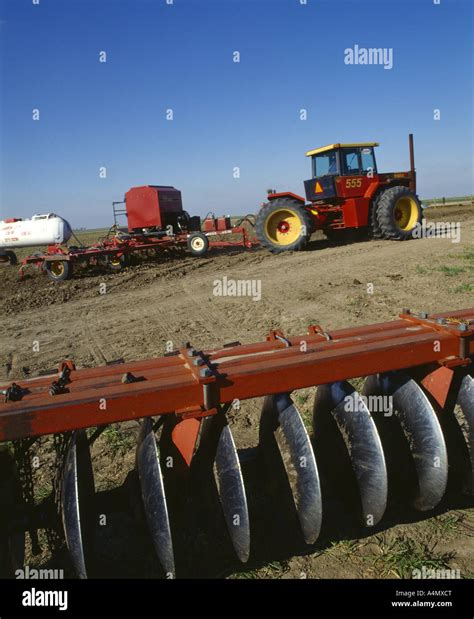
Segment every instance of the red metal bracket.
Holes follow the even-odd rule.
[[[474,334],[470,326],[474,325],[474,320],[455,315],[447,316],[436,315],[430,317],[427,313],[423,312],[416,314],[410,312],[410,310],[404,310],[400,318],[421,326],[428,327],[438,332],[448,334],[459,338],[459,351],[457,355],[453,355],[438,359],[439,364],[446,367],[453,367],[469,365],[472,361],[469,357],[469,342],[473,340]]]
[[[202,351],[198,351],[188,343],[186,347],[179,349],[180,355],[185,363],[185,367],[190,371],[194,379],[202,386],[203,394],[204,409],[209,410],[215,407],[216,401],[216,394],[214,389],[212,389],[212,385],[216,383],[217,379],[216,373],[208,357]]]
[[[313,324],[308,327],[308,335],[319,335],[323,337],[328,341],[332,341],[332,336],[326,331],[318,324]]]

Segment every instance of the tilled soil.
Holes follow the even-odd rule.
[[[321,323],[327,330],[394,319],[403,307],[430,312],[460,309],[473,305],[473,256],[474,222],[470,206],[430,209],[428,218],[441,221],[460,221],[462,236],[459,245],[447,239],[426,239],[408,242],[364,241],[343,245],[330,244],[322,235],[315,235],[307,251],[274,256],[264,250],[213,252],[207,258],[175,257],[139,264],[117,273],[78,273],[74,279],[58,284],[50,282],[43,274],[32,271],[20,282],[14,267],[1,267],[0,309],[2,316],[0,343],[1,380],[18,380],[55,367],[64,357],[72,357],[78,367],[99,365],[121,358],[128,361],[161,355],[186,341],[198,348],[218,347],[223,343],[238,340],[244,343],[262,340],[272,327],[289,334],[305,333],[308,324]],[[281,547],[266,531],[273,514],[266,506],[259,523],[260,489],[253,451],[257,444],[260,402],[252,401],[230,414],[231,425],[254,500],[250,502],[256,522],[250,567],[240,567],[224,541],[208,545],[208,554],[185,569],[187,575],[269,577],[382,577],[406,574],[390,559],[407,540],[414,540],[412,550],[421,547],[439,534],[437,550],[447,565],[460,567],[464,576],[470,576],[473,569],[472,516],[464,509],[470,505],[464,499],[448,497],[435,516],[415,514],[402,509],[394,519],[386,518],[376,533],[359,529],[344,512],[316,547],[305,548],[296,532],[286,534]],[[100,561],[111,570],[104,575],[146,576],[158,574],[145,529],[138,527],[135,548],[127,540],[134,525],[109,507],[124,501],[119,489],[133,485],[128,474],[133,468],[136,425],[124,424],[103,434],[94,446],[95,475],[102,509],[111,514],[109,524],[101,533],[103,552]],[[221,278],[261,282],[261,298],[216,296],[215,290]],[[44,543],[42,553],[28,558],[32,565],[68,564],[61,553],[52,556]],[[296,399],[305,420],[309,421],[313,390],[303,390]],[[47,487],[47,465],[37,471],[38,485]],[[452,536],[439,533],[445,518],[450,518]],[[47,440],[40,449],[48,463],[51,450]]]

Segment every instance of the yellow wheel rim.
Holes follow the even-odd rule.
[[[111,266],[120,266],[121,264],[121,263],[120,259],[116,258],[111,258],[109,262]]]
[[[394,213],[395,222],[398,228],[405,231],[409,231],[413,229],[418,220],[418,206],[416,200],[410,197],[402,197],[396,202]]]
[[[62,275],[64,272],[64,265],[62,261],[52,261],[51,264],[50,269],[53,274],[53,275],[57,277]]]
[[[289,245],[295,242],[300,237],[302,229],[302,225],[300,219],[293,211],[286,209],[280,209],[270,214],[265,223],[265,231],[267,236],[274,244],[283,245]]]

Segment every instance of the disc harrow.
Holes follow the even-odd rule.
[[[474,308],[442,314],[415,314],[406,309],[395,321],[328,332],[318,325],[310,326],[306,335],[291,338],[272,330],[265,342],[243,345],[235,342],[218,349],[201,351],[189,344],[160,358],[78,370],[70,359],[62,362],[55,373],[4,385],[0,407],[0,492],[1,510],[0,565],[3,575],[8,575],[24,561],[25,530],[31,530],[34,508],[28,506],[8,441],[28,442],[29,454],[41,435],[63,435],[69,443],[61,462],[60,514],[66,543],[76,575],[84,579],[91,573],[95,552],[94,530],[98,519],[91,445],[108,424],[134,420],[140,424],[135,460],[136,485],[154,549],[166,576],[176,577],[175,541],[192,515],[186,498],[192,493],[202,505],[214,494],[221,506],[221,516],[238,559],[244,564],[252,554],[251,521],[239,454],[232,434],[229,410],[241,415],[245,400],[263,397],[258,446],[262,475],[271,487],[277,470],[281,470],[305,543],[315,544],[324,525],[326,494],[347,489],[359,520],[366,528],[378,526],[393,501],[403,500],[422,512],[434,509],[444,497],[449,482],[457,493],[474,494]],[[294,391],[317,386],[310,433],[297,406]],[[361,390],[356,389],[361,377],[366,377]]]

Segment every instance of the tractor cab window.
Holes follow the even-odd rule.
[[[370,148],[362,148],[361,151],[362,170],[364,174],[368,174],[370,172],[375,173],[377,172],[373,148],[369,147]]]
[[[376,173],[376,167],[374,153],[372,147],[355,147],[342,149],[342,159],[343,175],[366,175],[371,171],[372,173]]]
[[[343,157],[342,155],[344,174],[347,175],[361,175],[362,173],[360,157],[360,149],[356,148],[352,148],[350,149],[343,149]]]
[[[333,175],[338,174],[337,156],[335,151],[331,151],[327,152],[321,153],[312,157],[313,173],[313,178],[329,175]]]

